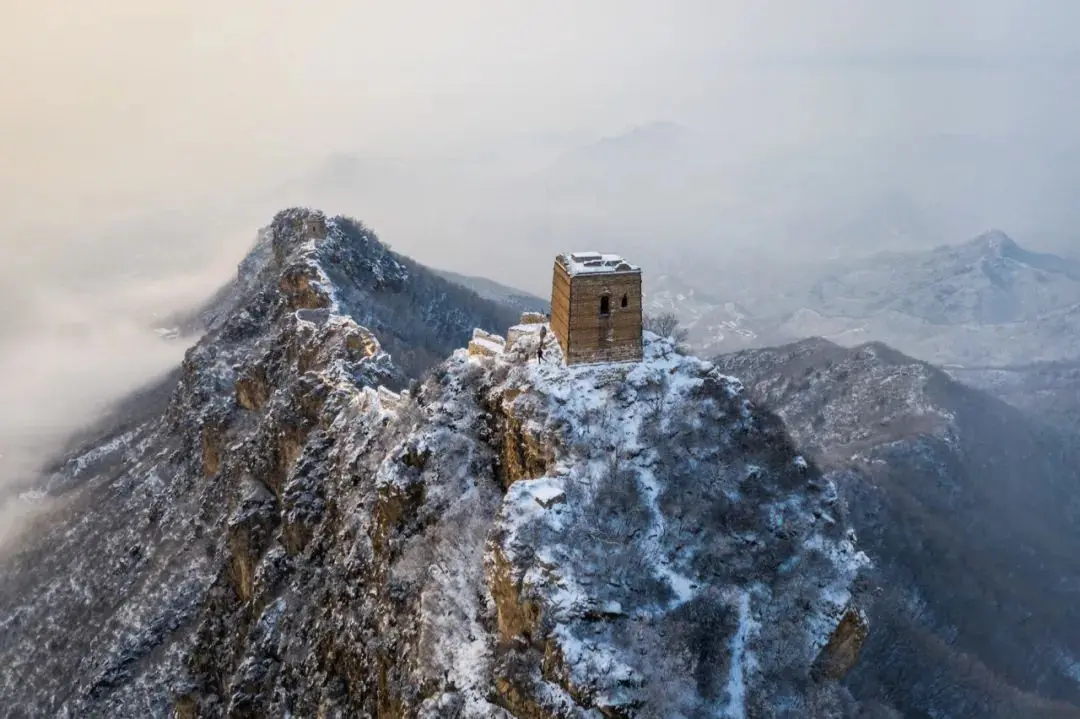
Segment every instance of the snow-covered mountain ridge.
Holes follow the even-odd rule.
[[[873,629],[858,665],[844,680],[859,700],[883,702],[905,716],[1055,719],[1080,717],[1080,611],[1074,599],[1080,586],[1075,570],[1080,528],[1080,442],[1073,427],[1027,414],[993,397],[952,380],[945,372],[876,342],[849,349],[817,338],[789,345],[720,356],[718,366],[745,379],[748,395],[777,412],[804,452],[816,460],[846,500],[863,549],[874,561],[870,581],[878,587],[870,614]]]
[[[47,511],[32,534],[0,560],[0,689],[9,716],[644,717],[843,716],[856,709],[835,680],[852,667],[867,633],[860,576],[866,560],[855,548],[837,489],[797,452],[777,417],[750,404],[737,381],[648,334],[642,363],[565,368],[552,345],[539,365],[534,359],[537,324],[515,327],[508,344],[455,352],[418,383],[400,369],[376,334],[407,347],[408,336],[391,322],[399,296],[417,297],[415,270],[348,223],[307,209],[280,212],[207,318],[206,334],[188,353],[164,409],[148,405],[82,448],[47,479]],[[473,320],[474,295],[463,305],[442,289],[442,316]]]
[[[512,480],[495,525],[490,563],[501,627],[540,610],[518,628],[532,635],[546,621],[552,624],[543,655],[570,694],[592,695],[602,711],[629,714],[638,706],[650,716],[693,716],[705,711],[721,716],[780,715],[779,706],[806,707],[803,681],[847,612],[851,623],[862,625],[862,614],[850,604],[851,586],[865,558],[856,552],[833,499],[833,491],[795,451],[776,419],[750,406],[738,381],[720,374],[712,364],[679,354],[670,341],[647,334],[643,363],[564,368],[552,342],[541,365],[531,361],[537,335],[517,328],[518,337],[504,353],[476,360],[487,374],[482,384],[507,376],[484,395],[512,437],[503,481]],[[693,637],[708,616],[710,639],[701,647]],[[605,615],[612,626],[595,623]]]

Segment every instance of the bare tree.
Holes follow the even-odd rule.
[[[650,315],[646,314],[643,319],[643,326],[645,330],[652,332],[662,337],[669,337],[677,343],[681,343],[685,342],[688,336],[688,330],[679,327],[679,321],[673,312],[665,312],[657,315]]]

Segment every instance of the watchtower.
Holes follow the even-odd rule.
[[[551,325],[567,364],[621,361],[639,361],[642,357],[642,297],[641,270],[615,255],[592,252],[576,252],[557,256],[555,260],[551,304]]]

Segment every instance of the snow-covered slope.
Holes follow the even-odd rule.
[[[474,326],[496,331],[515,321],[522,310],[514,297],[501,297],[493,293],[478,294],[479,290],[456,281],[391,250],[364,223],[348,217],[320,218],[312,221],[317,234],[331,237],[318,252],[310,245],[301,254],[319,262],[318,274],[323,284],[334,289],[334,299],[341,311],[372,332],[406,374],[417,376],[439,363],[455,348],[466,342]],[[195,316],[171,318],[170,323],[189,335],[230,318],[240,298],[279,278],[260,278],[258,267],[283,260],[281,247],[274,244],[274,238],[288,232],[281,223],[292,222],[299,211],[281,213],[275,224],[260,231],[254,248],[240,265],[239,280],[219,290]],[[294,283],[307,281],[305,265],[280,278],[283,290],[304,293],[302,284],[289,289]]]
[[[526,639],[537,648],[524,652],[525,684],[535,696],[552,696],[552,709],[572,702],[601,709],[606,715],[697,716],[797,715],[807,710],[808,672],[847,612],[851,623],[861,626],[862,616],[851,606],[852,584],[864,560],[854,548],[831,489],[796,452],[773,417],[750,407],[737,380],[721,375],[711,364],[678,354],[670,342],[647,334],[643,363],[563,368],[552,342],[541,365],[530,360],[537,336],[524,330],[504,354],[474,360],[461,370],[480,373],[481,396],[505,438],[499,472],[508,489],[495,523],[487,566],[503,639]],[[459,353],[450,364],[469,361]]]
[[[992,397],[953,381],[944,372],[878,343],[847,349],[823,340],[808,340],[787,346],[736,353],[716,359],[721,367],[744,378],[751,397],[777,411],[806,453],[816,459],[847,501],[862,547],[873,561],[872,581],[878,586],[871,616],[873,628],[863,659],[847,680],[859,698],[892,704],[906,716],[977,717],[1080,717],[1080,614],[1076,557],[1080,547],[1080,439],[1076,434],[1034,419]]]
[[[751,405],[737,381],[649,334],[643,363],[564,368],[553,345],[540,365],[534,360],[537,324],[513,327],[509,347],[489,338],[455,352],[406,393],[407,377],[358,319],[390,317],[373,287],[405,284],[408,267],[321,213],[295,209],[280,213],[208,319],[207,333],[188,353],[164,412],[129,418],[84,447],[26,499],[44,510],[36,529],[0,560],[0,684],[4,713],[11,716],[644,717],[798,717],[852,714],[857,708],[835,681],[854,665],[867,632],[859,576],[866,562],[856,550],[836,488],[795,450],[778,418]]]

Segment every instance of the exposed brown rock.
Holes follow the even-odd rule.
[[[868,635],[869,627],[866,617],[862,611],[853,607],[846,612],[818,657],[815,668],[825,677],[836,680],[842,679],[855,665]]]
[[[248,411],[260,411],[269,398],[270,391],[264,369],[256,364],[236,381],[236,399],[239,406]]]
[[[554,450],[544,438],[536,436],[519,417],[515,415],[511,409],[504,406],[504,412],[497,418],[503,433],[501,461],[503,484],[507,488],[516,481],[532,479],[545,475],[554,457]]]
[[[329,307],[331,303],[329,296],[316,286],[320,279],[315,273],[314,269],[308,264],[298,264],[286,269],[281,276],[279,283],[279,288],[282,294],[286,299],[290,308],[295,310],[306,309],[316,309]]]
[[[505,557],[497,546],[492,548],[488,570],[488,579],[489,587],[497,608],[499,638],[508,645],[520,641],[531,642],[540,638],[540,608],[538,604],[522,596],[522,588],[520,578],[515,578],[515,570]]]
[[[205,425],[201,434],[202,456],[202,463],[204,476],[209,477],[215,475],[221,468],[222,428],[210,425]]]

